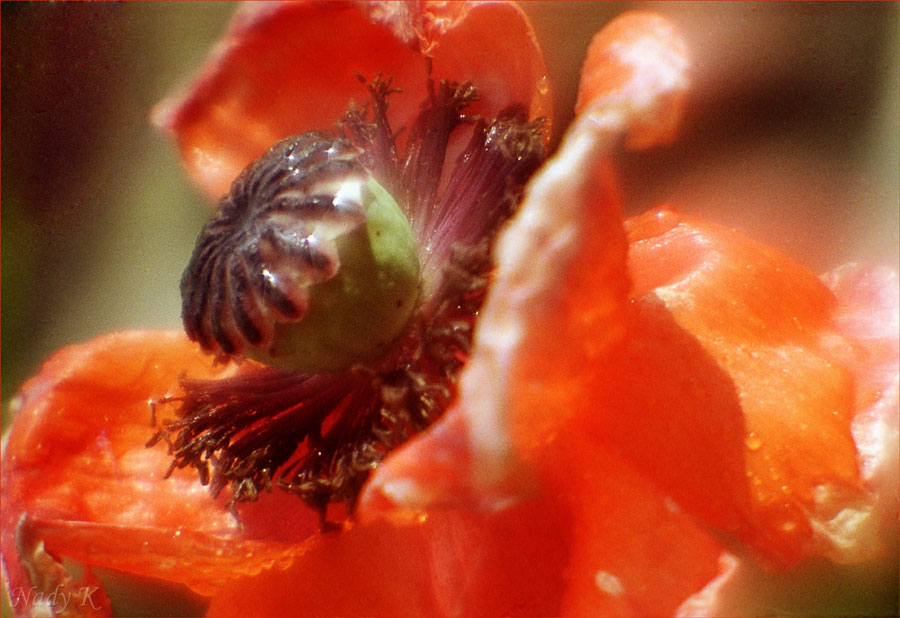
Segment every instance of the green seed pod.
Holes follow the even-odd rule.
[[[370,361],[384,353],[403,330],[414,310],[419,290],[419,265],[415,240],[408,221],[396,201],[358,161],[359,151],[348,142],[318,133],[309,133],[281,142],[243,172],[221,204],[218,218],[205,227],[182,280],[183,318],[187,335],[209,351],[231,356],[244,355],[287,370],[306,373],[339,371],[356,363]]]
[[[309,305],[307,315],[299,322],[276,324],[272,345],[266,350],[249,349],[246,355],[265,363],[300,372],[316,372],[338,370],[354,363],[371,360],[385,352],[403,329],[412,313],[418,295],[419,273],[416,245],[408,221],[392,196],[373,179],[368,179],[363,200],[366,217],[366,224],[338,238],[336,242],[340,265],[337,274],[330,280],[309,287]]]

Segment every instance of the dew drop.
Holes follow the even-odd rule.
[[[751,451],[758,451],[762,445],[762,441],[755,432],[750,432],[747,436],[745,440],[745,444],[747,448]]]

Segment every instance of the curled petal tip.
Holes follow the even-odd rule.
[[[675,611],[674,615],[679,618],[690,616],[696,617],[724,615],[727,611],[728,603],[732,597],[738,594],[737,588],[741,576],[742,562],[732,554],[724,551],[720,554],[718,562],[719,570],[717,575],[705,586],[699,591],[688,597]]]
[[[628,126],[627,143],[629,148],[642,149],[674,139],[680,119],[688,86],[689,59],[686,45],[676,26],[665,18],[652,12],[637,11],[626,13],[612,21],[592,39],[582,71],[575,111],[579,114],[585,113],[601,122],[610,115],[623,119]]]

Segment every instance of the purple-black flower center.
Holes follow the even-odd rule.
[[[468,106],[479,98],[473,85],[428,81],[428,95],[405,138],[403,152],[386,116],[392,82],[379,77],[366,85],[372,101],[364,106],[351,105],[333,133],[315,132],[284,140],[243,172],[221,203],[217,218],[204,228],[182,282],[186,334],[217,355],[238,357],[247,346],[269,346],[273,336],[272,319],[288,321],[303,313],[307,299],[278,268],[312,279],[333,274],[334,256],[326,247],[288,240],[278,229],[283,217],[298,217],[302,225],[359,226],[360,207],[324,198],[321,191],[301,189],[341,177],[370,175],[392,194],[408,218],[417,246],[420,266],[419,299],[400,335],[376,355],[336,371],[297,373],[243,362],[233,376],[215,380],[182,380],[183,394],[155,403],[178,404],[175,416],[165,420],[148,445],[165,440],[173,457],[169,472],[192,465],[215,495],[230,485],[232,502],[255,499],[260,491],[276,487],[295,493],[325,516],[330,503],[345,503],[350,512],[369,473],[388,452],[437,420],[455,396],[457,375],[469,355],[475,322],[491,278],[491,244],[500,225],[513,213],[526,181],[543,159],[542,120],[529,121],[523,108],[508,108],[492,120],[465,114]],[[465,129],[471,135],[454,161],[447,161],[448,145],[457,142]]]

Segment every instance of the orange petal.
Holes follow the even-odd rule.
[[[681,505],[714,524],[734,531],[774,562],[787,566],[807,555],[837,551],[820,532],[834,516],[863,500],[851,423],[857,411],[854,343],[842,336],[835,327],[836,299],[820,280],[787,257],[723,228],[663,211],[649,213],[629,222],[630,270],[635,279],[631,313],[633,335],[623,351],[620,365],[610,366],[596,388],[618,413],[597,415],[593,428],[666,488]]]
[[[385,521],[357,524],[337,534],[318,537],[313,546],[286,571],[273,570],[233,582],[212,600],[208,616],[289,615],[412,616],[557,615],[564,582],[564,569],[568,555],[566,523],[557,503],[532,500],[494,514],[481,514],[463,511],[435,512],[409,526],[397,526]]]
[[[655,485],[640,474],[613,449],[598,445],[583,433],[576,423],[558,435],[552,447],[542,452],[542,464],[553,488],[570,506],[572,514],[571,557],[567,567],[568,585],[562,603],[562,614],[572,616],[617,616],[680,615],[683,611],[693,615],[716,615],[718,590],[728,584],[738,565],[738,560],[724,549],[714,537],[690,516],[682,511]]]
[[[853,421],[852,430],[859,454],[859,468],[868,493],[867,506],[875,505],[870,514],[849,510],[824,533],[851,539],[851,543],[844,543],[835,558],[845,562],[865,560],[873,553],[881,551],[890,559],[895,556],[900,495],[900,426],[900,290],[897,274],[887,267],[847,264],[824,276],[824,281],[835,294],[838,304],[835,319],[836,329],[855,343],[854,367],[857,413]]]
[[[614,113],[617,108],[629,108],[631,119],[626,143],[632,148],[644,148],[674,139],[681,116],[688,84],[687,73],[689,62],[686,45],[679,31],[669,20],[655,13],[643,11],[631,11],[618,16],[592,38],[582,70],[575,110],[577,114],[590,113],[591,108],[600,108],[605,114]]]
[[[358,78],[392,77],[394,86],[403,90],[390,97],[389,116],[394,131],[409,126],[426,94],[426,56],[433,59],[433,77],[473,82],[483,98],[471,111],[493,118],[500,109],[517,103],[526,106],[534,116],[549,115],[549,97],[542,57],[529,23],[519,8],[509,3],[343,3],[298,2],[250,4],[238,10],[225,36],[188,90],[161,103],[154,112],[154,121],[175,135],[189,171],[213,199],[223,195],[241,170],[281,138],[311,130],[328,130],[342,117],[351,100],[366,104],[369,96]],[[506,60],[503,64],[489,61],[500,56]]]
[[[834,319],[836,327],[841,334],[853,340],[864,350],[858,357],[860,363],[858,372],[857,408],[862,409],[873,404],[896,381],[900,359],[900,352],[896,344],[900,330],[898,308],[900,304],[896,273],[886,267],[850,264],[838,268],[822,278],[836,296],[837,308]]]
[[[316,530],[316,515],[270,495],[247,511],[240,526],[221,500],[213,500],[193,470],[177,470],[167,481],[162,478],[170,463],[163,444],[149,449],[144,446],[155,431],[150,423],[150,400],[178,393],[179,375],[207,379],[235,369],[217,367],[179,332],[120,332],[58,351],[24,387],[3,455],[2,520],[3,558],[11,586],[31,586],[22,538],[33,538],[55,557],[70,557],[90,565],[99,565],[184,583],[208,594],[234,572],[254,572],[276,560],[290,557],[285,543],[305,539]],[[277,530],[268,529],[254,511],[260,508],[279,511],[282,524]]]

